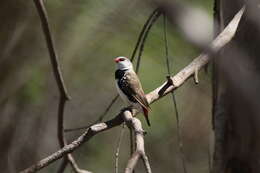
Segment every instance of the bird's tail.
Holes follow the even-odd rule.
[[[148,126],[151,126],[150,123],[148,116],[148,109],[144,107],[142,107],[145,119],[146,119]]]

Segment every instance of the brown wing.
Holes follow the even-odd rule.
[[[133,71],[129,71],[131,72],[126,72],[125,77],[126,82],[127,80],[128,85],[127,89],[131,92],[132,95],[138,103],[142,105],[145,109],[149,110],[150,108],[146,98],[143,90],[139,79],[135,72]]]

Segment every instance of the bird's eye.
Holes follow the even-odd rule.
[[[120,58],[119,61],[124,61],[125,59],[124,58]]]

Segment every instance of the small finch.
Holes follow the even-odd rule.
[[[125,57],[118,57],[113,60],[116,62],[117,66],[115,73],[116,84],[117,90],[120,96],[126,104],[130,105],[137,109],[142,111],[146,120],[148,125],[150,126],[150,122],[148,116],[148,112],[150,109],[148,102],[146,98],[139,79],[133,68],[133,66],[130,60]]]

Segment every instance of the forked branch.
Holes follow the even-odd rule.
[[[132,116],[131,112],[127,111],[125,111],[124,121],[125,121],[128,127],[133,129],[135,135],[136,149],[133,153],[131,157],[128,161],[125,171],[125,173],[132,173],[140,157],[143,159],[146,170],[147,173],[151,173],[151,168],[149,163],[148,158],[146,155],[144,145],[144,130],[142,129],[142,125],[139,119],[136,118]]]

